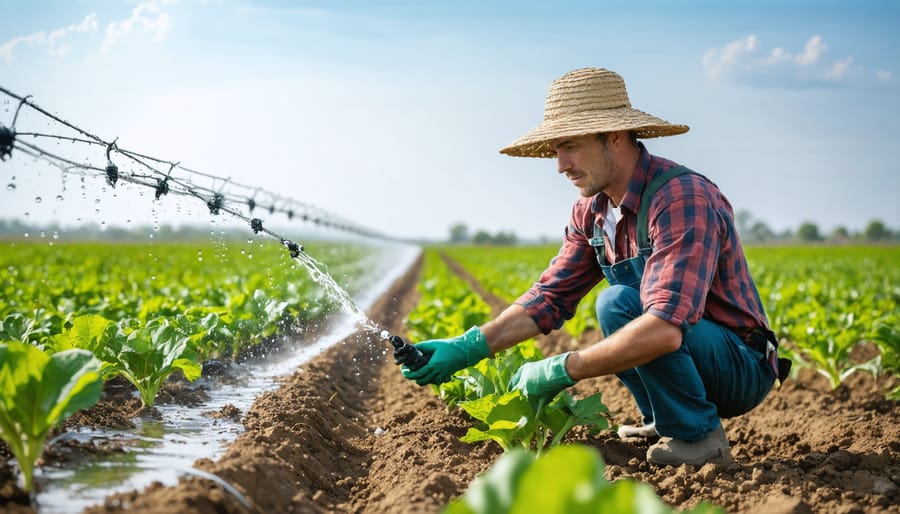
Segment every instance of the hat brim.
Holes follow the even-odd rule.
[[[551,158],[557,156],[549,142],[560,138],[580,136],[596,133],[613,132],[623,130],[634,132],[637,138],[653,138],[681,134],[688,131],[689,127],[685,125],[673,124],[639,110],[628,107],[579,112],[551,120],[546,120],[534,129],[521,136],[508,146],[499,151],[503,154],[520,157],[536,157]]]

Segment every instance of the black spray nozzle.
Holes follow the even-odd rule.
[[[394,360],[396,364],[406,366],[409,370],[414,371],[419,369],[428,363],[429,359],[424,353],[413,345],[409,344],[400,337],[392,334],[389,339],[394,348]]]
[[[300,254],[304,250],[303,246],[296,243],[292,241],[284,239],[281,239],[281,244],[287,248],[292,258],[298,258]]]
[[[0,160],[5,161],[7,157],[10,157],[14,146],[15,136],[15,129],[6,127],[0,123]]]

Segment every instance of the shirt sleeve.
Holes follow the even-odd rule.
[[[642,302],[645,310],[684,329],[699,321],[704,311],[707,296],[715,276],[721,242],[720,217],[708,196],[679,181],[671,181],[675,183],[674,192],[656,203],[657,215],[651,212],[649,226],[650,237],[654,246],[653,251],[647,262],[641,288]]]
[[[560,328],[565,321],[573,317],[578,303],[603,277],[602,273],[596,260],[594,249],[589,244],[586,227],[591,228],[590,202],[580,201],[575,204],[570,222],[565,231],[562,245],[557,255],[551,261],[548,267],[540,276],[539,280],[524,294],[515,303],[523,306],[527,314],[533,319],[544,334]]]

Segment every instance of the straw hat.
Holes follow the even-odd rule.
[[[584,68],[572,71],[553,82],[548,90],[543,122],[534,129],[520,137],[510,145],[500,150],[504,154],[522,157],[555,157],[556,153],[548,143],[557,138],[623,130],[633,131],[639,139],[681,134],[689,130],[689,126],[673,124],[631,107],[624,82],[620,75],[606,69]]]

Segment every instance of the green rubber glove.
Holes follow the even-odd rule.
[[[537,361],[529,362],[522,365],[510,381],[510,390],[518,389],[528,398],[540,398],[545,397],[549,400],[565,388],[573,385],[577,382],[571,378],[566,369],[565,365],[569,352]]]
[[[449,381],[451,376],[456,372],[477,363],[491,354],[485,338],[479,327],[475,326],[471,328],[462,335],[454,338],[425,341],[414,346],[430,358],[428,364],[417,370],[413,371],[403,366],[401,371],[404,377],[414,381],[419,385],[433,384],[437,385]]]

